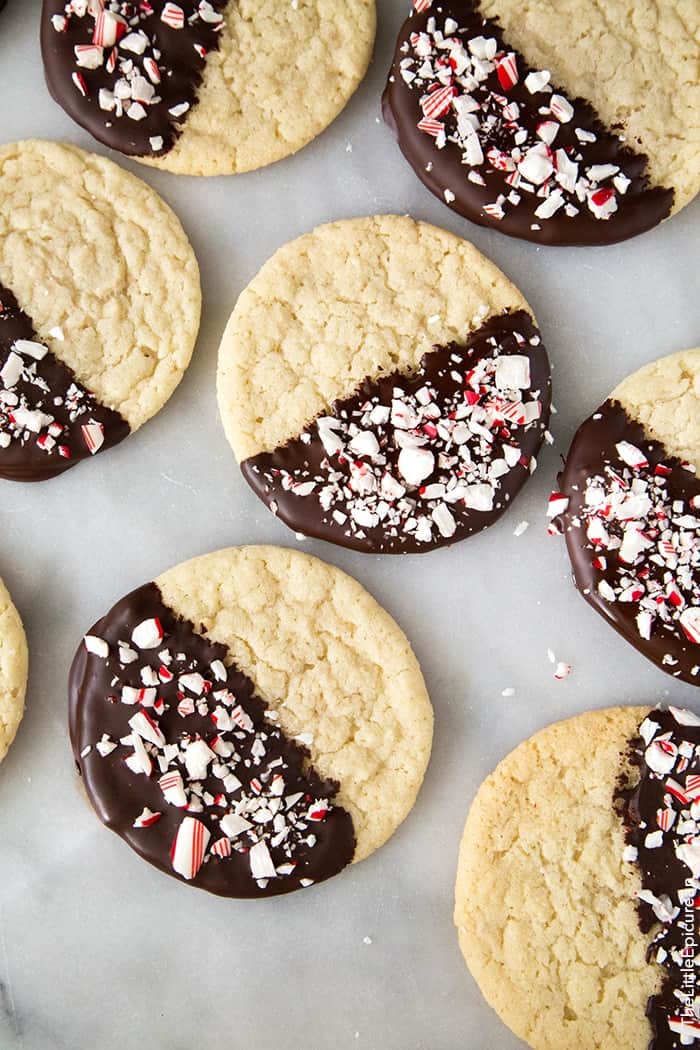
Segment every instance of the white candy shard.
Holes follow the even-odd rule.
[[[91,635],[84,636],[84,644],[87,651],[96,656],[106,659],[109,654],[109,645],[104,639]]]
[[[402,476],[410,486],[417,486],[433,472],[435,462],[433,453],[426,449],[409,447],[401,450],[398,459],[398,468]]]
[[[162,642],[163,636],[163,630],[160,621],[156,618],[152,618],[143,621],[134,628],[131,637],[132,642],[140,649],[152,649],[157,647]]]
[[[250,848],[249,855],[249,860],[252,877],[257,880],[276,877],[277,873],[269,852],[267,845],[263,839]]]

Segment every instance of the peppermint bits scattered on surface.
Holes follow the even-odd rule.
[[[322,781],[308,763],[308,753],[276,725],[248,679],[229,664],[226,647],[213,643],[165,607],[156,584],[149,584],[128,596],[82,641],[71,680],[71,732],[85,737],[76,753],[90,794],[99,812],[142,856],[163,869],[221,895],[248,897],[279,893],[312,884],[337,872],[352,859],[355,839],[350,815],[332,803],[338,785]]]
[[[393,552],[427,550],[462,538],[489,525],[506,509],[535,466],[534,457],[543,440],[549,416],[550,384],[546,354],[530,315],[522,312],[502,315],[481,325],[465,344],[436,347],[424,357],[415,374],[396,373],[374,380],[365,380],[351,397],[335,403],[331,414],[317,418],[307,432],[271,453],[260,454],[241,464],[245,478],[276,514],[297,532],[319,536],[356,549]]]

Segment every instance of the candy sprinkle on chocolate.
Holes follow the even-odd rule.
[[[700,686],[700,515],[697,510],[700,493],[700,482],[692,465],[668,455],[661,443],[649,440],[641,426],[629,419],[619,404],[608,401],[578,430],[559,481],[562,491],[551,495],[548,514],[554,512],[556,529],[565,533],[577,585],[587,599],[633,644],[671,674]]]
[[[639,727],[639,738],[632,745],[630,755],[632,766],[639,766],[639,781],[631,789],[621,783],[615,801],[621,805],[627,835],[623,861],[636,865],[641,877],[638,908],[642,932],[655,931],[646,957],[661,966],[666,974],[659,994],[651,997],[646,1010],[654,1033],[648,1050],[677,1050],[700,1043],[700,989],[698,985],[700,961],[700,941],[698,937],[698,904],[700,900],[700,718],[693,712],[673,707],[667,711],[653,710]]]
[[[70,722],[74,751],[90,797],[102,819],[150,863],[216,894],[249,897],[283,893],[329,878],[353,859],[355,838],[350,815],[332,802],[339,785],[321,779],[310,764],[304,743],[286,738],[247,677],[232,666],[226,646],[212,642],[164,605],[156,584],[148,584],[123,599],[85,638],[75,657],[70,682]]]
[[[300,437],[269,453],[262,453],[243,462],[242,469],[248,483],[281,519],[295,530],[361,550],[386,553],[419,552],[456,541],[493,523],[506,509],[536,466],[535,456],[542,443],[549,418],[550,382],[548,361],[537,330],[528,314],[522,311],[488,320],[464,344],[438,347],[424,356],[415,374],[395,373],[376,380],[366,380],[352,396],[334,404],[331,413],[317,418]]]
[[[580,98],[571,99],[551,82],[550,70],[530,69],[524,57],[513,50],[498,22],[482,16],[477,0],[422,0],[402,28],[384,98],[384,115],[406,157],[429,189],[466,217],[482,224],[500,226],[508,233],[546,243],[609,243],[649,229],[669,214],[674,191],[647,185],[646,157],[627,148],[621,135],[604,127],[592,105]]]
[[[130,155],[162,155],[172,148],[188,112],[196,102],[208,53],[217,49],[228,0],[182,0],[178,3],[155,0],[45,0],[42,21],[42,48],[49,88],[58,102],[83,126],[104,143]]]
[[[48,347],[38,340],[31,319],[20,308],[15,296],[0,284],[0,477],[26,481],[44,480],[64,471],[82,459],[89,458],[124,439],[129,434],[129,426],[118,413],[100,404],[94,396],[78,382],[73,372],[49,351]]]

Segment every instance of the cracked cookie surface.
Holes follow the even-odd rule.
[[[279,717],[279,725],[289,738],[304,734],[311,762],[320,775],[340,784],[336,802],[351,814],[356,838],[354,861],[362,860],[384,843],[410,812],[424,776],[432,741],[432,710],[421,671],[409,643],[399,626],[354,579],[320,560],[290,549],[263,546],[232,548],[196,558],[164,573],[155,580],[167,605],[205,631],[209,639],[227,645],[234,665],[254,682],[258,694]]]
[[[670,455],[692,463],[700,475],[700,347],[669,355],[651,362],[623,380],[610,395],[610,399],[620,403],[629,416],[640,422],[650,437],[662,443]]]
[[[21,619],[2,580],[0,580],[0,761],[4,758],[14,738],[23,715],[28,667],[28,657],[26,639]]]
[[[233,0],[225,10],[225,24],[217,50],[208,56],[197,100],[172,151],[160,158],[140,157],[143,162],[180,174],[211,175],[238,173],[257,169],[295,153],[323,131],[341,112],[365,75],[372,54],[376,24],[375,0],[351,0],[343,3],[302,0],[295,4],[269,0]]]

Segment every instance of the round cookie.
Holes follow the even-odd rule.
[[[432,710],[418,663],[402,630],[356,581],[330,565],[296,551],[264,546],[227,549],[183,563],[125,598],[92,628],[75,655],[70,682],[70,733],[76,760],[97,814],[151,864],[222,896],[251,897],[281,894],[327,878],[378,849],[410,812],[423,778],[432,741]]]
[[[700,348],[662,357],[627,378],[577,431],[559,479],[560,490],[550,496],[551,531],[564,531],[577,586],[589,603],[623,636],[665,672],[691,684],[700,685],[700,436]]]
[[[296,531],[362,551],[377,553],[421,552],[453,542],[491,525],[507,508],[534,468],[550,416],[549,362],[528,303],[499,270],[468,243],[441,229],[403,217],[389,215],[347,220],[323,226],[278,250],[239,297],[219,350],[218,397],[224,428],[248,483],[280,519]]]
[[[700,1029],[684,974],[694,951],[683,953],[684,945],[697,940],[695,902],[700,871],[696,858],[700,737],[700,718],[675,708],[665,712],[634,707],[594,711],[545,728],[508,755],[482,785],[470,810],[461,844],[455,894],[455,920],[464,957],[486,999],[506,1024],[535,1050],[668,1050],[692,1043]]]
[[[384,114],[405,156],[425,185],[451,208],[472,221],[542,244],[609,244],[646,231],[688,204],[700,188],[700,12],[693,0],[658,5],[649,0],[635,6],[634,18],[623,0],[606,3],[604,18],[596,0],[573,4],[528,0],[414,0],[413,11],[400,32],[384,98]]]
[[[35,140],[0,147],[0,477],[28,481],[47,479],[124,439],[157,412],[173,393],[190,361],[199,326],[201,299],[197,261],[177,217],[148,185],[105,159],[67,145]]]
[[[372,53],[376,23],[375,0],[335,2],[260,0],[155,0],[138,11],[132,2],[66,4],[64,0],[44,0],[41,31],[42,52],[48,86],[56,101],[84,128],[106,145],[171,172],[194,175],[221,175],[257,169],[294,153],[318,135],[339,115],[365,75]]]
[[[4,758],[15,736],[23,715],[28,671],[28,657],[26,639],[21,619],[2,580],[0,580],[0,761]]]

